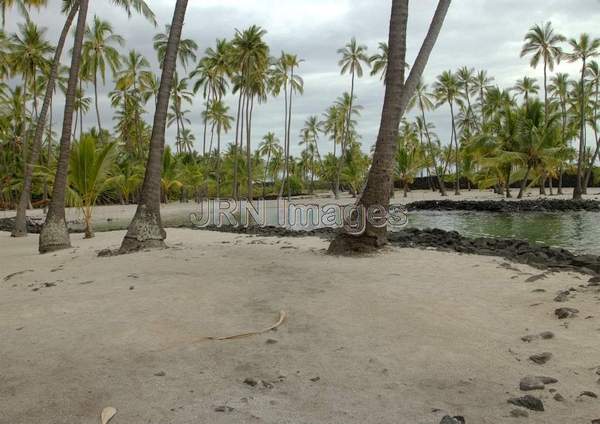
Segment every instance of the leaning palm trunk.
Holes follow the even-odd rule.
[[[157,107],[155,112],[149,153],[145,176],[140,199],[136,212],[121,245],[120,252],[124,253],[149,248],[164,247],[164,241],[166,234],[162,226],[160,211],[161,174],[163,152],[164,150],[166,122],[170,95],[176,64],[177,56],[188,0],[177,0],[167,44],[158,96]]]
[[[71,137],[76,92],[81,60],[81,54],[87,15],[89,0],[80,0],[78,17],[72,54],[70,71],[65,102],[65,106],[60,145],[60,149],[51,201],[44,225],[39,238],[39,252],[44,253],[70,247],[70,240],[65,218],[65,195],[67,184]]]
[[[77,1],[73,6],[67,17],[58,42],[52,64],[51,74],[47,83],[45,96],[39,116],[37,121],[36,128],[29,158],[25,167],[23,188],[17,210],[15,225],[11,234],[14,237],[19,237],[27,235],[26,216],[26,211],[31,195],[31,191],[33,175],[33,169],[39,158],[46,121],[49,109],[50,109],[62,53],[70,28],[79,8],[79,4]],[[49,137],[49,144],[52,142]]]
[[[389,58],[384,101],[379,132],[372,164],[366,186],[358,202],[366,210],[371,207],[389,208],[390,188],[390,181],[393,176],[395,145],[400,121],[420,79],[444,22],[451,0],[439,0],[437,8],[427,34],[406,82],[404,84],[404,76],[406,49],[406,36],[408,13],[408,0],[393,0],[389,36]],[[387,225],[376,225],[382,222],[371,223],[367,220],[365,231],[358,237],[342,234],[336,237],[329,247],[331,253],[344,253],[367,250],[381,246],[387,242]]]
[[[287,144],[288,136],[288,101],[287,82],[284,82],[284,105],[285,109],[284,124],[284,154],[285,158],[284,162],[284,167],[281,184],[278,195],[278,199],[282,198],[284,189],[284,186],[287,179],[288,161],[288,142]]]

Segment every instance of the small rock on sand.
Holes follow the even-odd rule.
[[[527,377],[522,378],[519,385],[520,390],[525,391],[538,390],[542,390],[545,388],[545,384],[539,379],[535,377],[531,376],[527,376]]]
[[[531,395],[524,395],[526,396],[510,398],[508,401],[510,404],[521,407],[531,410],[536,411],[544,411],[544,407],[543,403],[540,399],[535,397]]]
[[[215,411],[216,412],[230,412],[234,411],[234,408],[231,407],[226,405],[220,405],[222,406],[218,406],[214,409]]]
[[[558,402],[562,402],[566,400],[565,399],[560,393],[556,393],[553,398],[554,398],[554,400]]]
[[[543,352],[543,353],[531,355],[529,358],[532,361],[537,364],[542,365],[548,362],[552,357],[552,353],[548,352]]]
[[[557,383],[559,381],[556,379],[551,377],[541,376],[527,376],[522,378],[519,386],[521,391],[539,390],[543,390],[545,387],[545,385]]]
[[[555,310],[555,315],[560,319],[572,318],[576,316],[579,312],[580,311],[574,308],[570,308],[562,307],[564,308],[559,308]]]
[[[587,397],[597,399],[598,397],[599,396],[595,393],[590,391],[583,391],[579,396],[579,398],[582,398]]]
[[[466,424],[465,418],[461,416],[457,416],[451,417],[453,416],[444,416],[440,422],[440,424]]]

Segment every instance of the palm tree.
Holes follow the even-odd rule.
[[[226,77],[231,74],[231,66],[230,62],[231,46],[225,39],[217,39],[216,44],[216,49],[210,48],[206,49],[205,56],[199,62],[195,70],[190,74],[190,78],[197,78],[193,88],[194,94],[202,89],[205,102],[205,111],[206,113],[212,100],[219,100],[225,95],[228,84]],[[204,119],[203,149],[202,149],[204,155],[206,153],[207,123]]]
[[[471,96],[477,93],[476,77],[474,69],[463,66],[456,71],[456,76],[458,83],[459,87],[462,91],[461,96],[465,99],[467,103],[467,107],[465,117],[468,120],[474,120],[474,115],[472,106],[471,101]]]
[[[349,72],[351,76],[350,102],[346,118],[346,123],[341,136],[342,144],[341,157],[339,172],[341,172],[341,165],[344,157],[348,139],[348,135],[350,131],[350,124],[352,109],[352,104],[354,97],[355,77],[361,78],[363,74],[362,63],[370,67],[369,57],[367,55],[367,47],[364,45],[359,45],[354,37],[346,44],[344,48],[338,49],[338,54],[342,56],[338,63],[341,68],[341,74],[343,75]],[[336,184],[335,196],[339,198],[339,185]]]
[[[79,0],[79,9],[74,42],[72,52],[71,63],[65,103],[62,133],[60,143],[60,150],[53,188],[52,198],[45,221],[39,237],[39,252],[44,253],[70,247],[70,240],[65,218],[65,192],[67,185],[68,167],[73,115],[75,103],[75,97],[80,70],[83,40],[86,26],[86,22],[89,0]]]
[[[228,115],[229,109],[222,100],[213,100],[207,112],[206,121],[210,121],[213,128],[216,128],[217,138],[217,142],[216,157],[217,161],[216,170],[216,186],[217,198],[220,198],[221,176],[221,136],[222,132],[226,133],[231,129],[231,125],[233,120],[233,116]],[[212,139],[211,141],[211,147],[212,145]]]
[[[567,134],[567,128],[568,120],[567,105],[569,93],[569,75],[565,73],[558,73],[551,78],[549,89],[550,93],[558,104],[561,114],[561,145],[566,147],[568,143]],[[563,167],[561,163],[559,171],[559,183],[557,191],[557,194],[562,195],[563,193],[562,189],[563,175]]]
[[[538,93],[539,87],[536,82],[536,79],[527,77],[518,80],[513,88],[513,90],[524,97],[525,107],[528,108],[529,106],[529,100],[530,96]]]
[[[598,136],[598,125],[600,101],[600,65],[595,61],[591,61],[588,65],[586,73],[589,78],[587,81],[593,94],[593,98],[590,102],[592,105],[592,112],[589,120],[594,132],[594,138],[596,146],[583,180],[582,185],[582,190],[583,194],[587,194],[587,189],[593,170],[594,164],[600,152],[600,140]]]
[[[194,40],[190,39],[181,39],[178,54],[178,58],[181,65],[186,70],[190,61],[195,62],[197,58],[196,53],[198,46]],[[155,49],[157,53],[157,57],[161,68],[164,61],[168,44],[171,26],[167,25],[165,27],[165,32],[156,34],[153,39]]]
[[[458,80],[454,74],[450,71],[444,71],[437,79],[434,85],[434,92],[438,102],[438,106],[445,104],[449,105],[451,117],[451,140],[450,145],[454,140],[455,148],[455,195],[460,195],[460,168],[459,161],[460,149],[456,129],[456,125],[454,107],[456,103],[460,104],[460,94],[461,96]]]
[[[555,33],[553,28],[551,22],[547,22],[542,26],[538,25],[532,26],[525,36],[525,43],[522,48],[521,53],[521,57],[528,55],[532,55],[530,63],[532,68],[536,68],[541,61],[543,62],[544,82],[544,113],[548,116],[548,96],[547,71],[553,71],[555,64],[559,64],[562,56],[562,50],[559,44],[566,40],[564,36]]]
[[[296,94],[302,95],[304,90],[304,84],[303,79],[295,72],[303,60],[298,59],[297,55],[282,52],[271,73],[270,83],[272,92],[276,97],[283,88],[284,94],[284,105],[285,109],[284,118],[284,172],[281,187],[280,185],[279,197],[282,197],[284,188],[287,183],[288,189],[288,200],[290,196],[289,181],[289,163],[291,140],[291,123],[293,100],[293,95]]]
[[[263,181],[262,193],[263,199],[265,195],[265,183],[270,169],[271,161],[271,157],[275,155],[277,151],[281,152],[280,140],[276,136],[273,132],[268,132],[263,138],[261,143],[258,149],[259,154],[263,156],[267,156],[267,160],[265,165],[265,169]]]
[[[422,124],[423,132],[427,141],[427,144],[430,157],[439,187],[441,196],[445,197],[447,195],[444,182],[442,177],[439,173],[430,131],[428,123],[426,119],[425,111],[429,111],[435,108],[434,96],[428,92],[428,87],[421,79],[416,88],[413,96],[408,106],[409,110],[416,106],[418,107]]]
[[[28,9],[34,7],[39,8],[46,5],[48,0],[0,0],[0,6],[2,17],[2,29],[5,25],[6,12],[14,6],[16,5],[22,15],[24,15],[29,22],[29,16]]]
[[[133,251],[148,247],[163,247],[166,234],[162,226],[160,214],[160,188],[162,157],[164,148],[167,113],[181,36],[188,0],[177,0],[164,56],[161,80],[150,145],[150,149],[141,196],[135,216],[130,224],[121,246],[121,252]]]
[[[253,192],[252,184],[251,130],[254,101],[255,97],[260,101],[266,100],[267,86],[267,74],[269,63],[269,48],[262,38],[266,35],[266,30],[254,25],[243,31],[237,30],[232,43],[232,62],[237,69],[239,76],[236,89],[240,91],[242,111],[241,141],[243,138],[244,119],[246,124],[246,156],[248,176],[247,183],[247,200],[252,201]]]
[[[120,46],[124,46],[124,39],[119,35],[115,34],[112,25],[107,21],[101,20],[98,16],[94,16],[93,26],[86,28],[85,39],[83,46],[83,53],[82,74],[91,76],[94,87],[94,95],[97,120],[99,132],[102,133],[102,127],[98,102],[98,72],[104,85],[106,78],[106,68],[109,67],[113,76],[116,75],[118,69],[121,63],[121,57],[118,51],[112,44],[116,44]]]
[[[381,41],[378,46],[379,52],[371,56],[369,59],[372,69],[370,75],[373,76],[381,74],[380,79],[383,81],[387,73],[387,66],[388,62],[389,50],[387,43]]]
[[[70,158],[69,177],[69,184],[73,193],[76,197],[82,209],[85,225],[85,238],[92,238],[94,235],[92,227],[92,218],[93,208],[99,196],[107,189],[109,180],[109,173],[114,161],[114,152],[115,142],[105,143],[99,147],[97,144],[97,137],[86,133],[83,138],[73,145]]]
[[[581,99],[580,100],[580,138],[579,153],[577,167],[577,175],[576,186],[573,193],[573,199],[581,199],[583,188],[582,177],[585,147],[586,115],[584,112],[586,108],[585,106],[587,102],[585,86],[585,76],[588,60],[600,54],[600,39],[590,37],[589,34],[584,33],[580,35],[579,40],[573,38],[568,41],[572,51],[565,56],[569,62],[574,62],[581,61],[582,63],[580,82]]]
[[[487,91],[491,88],[491,85],[495,78],[488,76],[487,71],[483,70],[480,70],[475,77],[474,82],[474,86],[479,95],[479,109],[481,116],[481,127],[482,129],[485,125],[486,120],[484,111],[485,107],[485,99]]]
[[[387,81],[381,122],[373,159],[366,185],[359,201],[360,205],[366,208],[372,207],[389,207],[391,180],[393,176],[396,138],[400,121],[420,79],[441,29],[451,1],[447,0],[440,0],[427,34],[406,82],[404,77],[406,48],[406,34],[408,15],[408,0],[392,0],[392,7],[389,34],[390,55],[388,61]],[[337,236],[329,247],[330,252],[346,252],[379,247],[387,242],[387,226],[378,221],[374,224],[368,221],[365,230],[359,237],[344,235]]]

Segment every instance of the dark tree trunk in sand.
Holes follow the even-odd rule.
[[[391,180],[393,173],[395,145],[400,121],[406,110],[409,100],[413,94],[420,79],[444,22],[451,0],[439,0],[437,8],[427,34],[406,82],[404,77],[408,12],[408,0],[393,0],[391,13],[389,37],[389,57],[384,102],[379,132],[372,164],[366,187],[358,203],[366,209],[372,206],[380,205],[385,208],[389,207]],[[375,226],[367,222],[365,233],[359,236],[344,234],[337,236],[329,247],[329,252],[337,254],[366,251],[380,247],[387,242],[387,226]]]
[[[154,118],[148,161],[141,195],[135,215],[124,238],[120,250],[121,254],[146,248],[164,247],[164,241],[166,234],[162,226],[160,211],[160,186],[162,162],[165,140],[165,131],[169,100],[176,64],[177,56],[188,0],[177,0],[172,22],[164,60],[156,110]]]
[[[45,222],[39,237],[39,252],[44,253],[70,247],[70,240],[65,218],[65,195],[67,182],[71,137],[75,99],[81,61],[81,54],[89,0],[80,0],[79,5],[78,20],[75,35],[67,91],[65,99],[65,106],[60,145],[60,149],[52,196]]]
[[[75,3],[68,15],[61,33],[54,55],[50,77],[47,84],[44,100],[42,106],[37,122],[33,141],[29,158],[26,161],[24,177],[23,189],[21,193],[16,215],[15,225],[11,234],[14,237],[21,237],[27,235],[26,217],[26,210],[30,201],[34,166],[38,163],[48,112],[50,108],[55,87],[55,83],[60,65],[60,59],[70,28],[79,8],[79,4]]]

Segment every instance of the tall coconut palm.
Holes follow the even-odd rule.
[[[252,202],[252,178],[251,135],[251,121],[255,97],[261,101],[266,97],[269,60],[269,48],[263,38],[266,34],[266,30],[254,25],[243,31],[237,30],[231,45],[232,49],[231,57],[233,66],[237,68],[239,78],[237,83],[242,101],[241,105],[242,115],[242,129],[244,120],[246,124],[246,155],[248,176],[247,183],[247,192],[248,200]],[[244,135],[241,129],[242,139]]]
[[[550,82],[549,91],[551,95],[558,104],[561,115],[561,146],[566,147],[568,143],[567,136],[567,130],[568,118],[567,107],[569,92],[569,75],[565,73],[558,73],[552,77]],[[557,191],[557,194],[562,195],[563,193],[563,167],[561,163],[559,171],[559,183]]]
[[[379,52],[371,56],[369,59],[372,69],[370,75],[373,76],[380,74],[380,79],[383,81],[387,73],[387,66],[388,62],[389,50],[388,46],[386,42],[380,42],[378,45]]]
[[[441,196],[445,197],[447,195],[444,182],[441,175],[439,175],[432,139],[425,113],[435,108],[435,98],[432,94],[428,92],[428,87],[421,79],[415,89],[414,95],[409,103],[408,108],[418,107],[427,144],[430,157],[439,187]]]
[[[475,95],[477,91],[475,69],[464,66],[456,71],[456,76],[461,93],[462,98],[466,101],[466,107],[465,118],[468,120],[474,120],[474,114],[471,101],[471,96]]]
[[[216,49],[210,48],[206,49],[205,55],[199,62],[195,70],[190,75],[191,79],[197,78],[193,88],[194,94],[202,90],[205,101],[205,114],[213,99],[218,101],[225,95],[228,84],[226,77],[231,74],[230,58],[231,46],[225,39],[217,39],[216,44]],[[207,123],[204,119],[203,148],[203,154],[207,154],[206,153]]]
[[[491,85],[494,80],[494,77],[489,77],[486,70],[480,70],[475,77],[474,84],[475,88],[478,93],[479,97],[479,108],[481,124],[482,129],[485,125],[486,121],[484,112],[485,106],[485,99],[487,91],[491,88]]]
[[[262,194],[264,199],[265,193],[265,185],[268,175],[268,173],[271,168],[271,158],[275,155],[277,151],[281,152],[280,140],[276,136],[273,132],[268,132],[263,138],[259,146],[258,150],[259,154],[263,156],[267,156],[264,173],[263,181]]]
[[[582,181],[582,190],[583,194],[587,194],[587,189],[593,170],[594,164],[600,152],[600,140],[598,134],[598,126],[600,102],[600,65],[595,61],[591,61],[586,72],[587,82],[590,86],[592,97],[590,101],[591,109],[589,120],[594,133],[594,140],[596,144],[594,151]]]
[[[72,52],[70,71],[65,102],[63,125],[60,144],[60,150],[51,201],[45,221],[39,237],[39,252],[44,253],[70,247],[70,240],[65,218],[65,192],[67,184],[68,168],[73,115],[77,85],[80,72],[82,50],[89,0],[79,0],[79,7],[78,18]]]
[[[445,104],[449,106],[451,118],[451,144],[454,140],[455,150],[455,195],[460,195],[460,163],[459,159],[460,153],[460,148],[456,130],[455,105],[461,102],[460,96],[461,96],[459,84],[455,74],[450,71],[445,71],[440,75],[439,75],[434,85],[434,92],[438,102],[438,106]]]
[[[141,196],[136,213],[128,228],[120,249],[123,252],[133,251],[148,247],[163,247],[166,234],[162,226],[160,211],[160,187],[162,159],[165,142],[165,135],[167,114],[172,84],[176,66],[178,49],[185,17],[188,0],[177,0],[165,52],[161,80],[153,126],[147,165]]]
[[[544,81],[544,113],[548,116],[548,93],[547,74],[548,70],[552,72],[556,64],[559,64],[562,56],[562,49],[560,45],[566,40],[564,36],[556,33],[553,28],[551,22],[546,22],[543,26],[537,25],[531,27],[525,37],[525,43],[522,48],[521,53],[521,57],[531,55],[530,64],[532,68],[536,68],[542,60],[543,65]]]
[[[217,163],[216,166],[216,186],[217,198],[220,198],[221,176],[221,133],[226,133],[231,129],[231,125],[234,118],[228,114],[229,112],[229,107],[221,100],[213,100],[207,112],[205,119],[207,122],[211,122],[212,127],[216,130],[217,137],[216,158]],[[211,141],[211,148],[212,146],[212,139]]]
[[[289,183],[289,163],[291,140],[291,129],[293,101],[294,94],[302,95],[304,90],[304,81],[297,73],[297,69],[303,61],[293,54],[282,52],[271,73],[270,83],[272,92],[276,97],[283,89],[284,93],[284,105],[285,109],[284,118],[284,173],[279,193],[280,198],[283,194],[284,187],[288,186],[288,200],[290,196]]]
[[[86,28],[84,44],[83,45],[83,53],[82,73],[91,77],[94,88],[94,97],[97,121],[99,132],[102,133],[102,128],[98,98],[98,74],[100,74],[102,83],[105,84],[107,67],[111,70],[113,76],[115,76],[121,63],[121,56],[115,46],[124,46],[124,38],[115,33],[111,23],[103,20],[95,15],[92,26]]]
[[[585,112],[587,102],[585,86],[585,75],[588,61],[591,59],[600,55],[600,39],[590,37],[589,34],[584,33],[577,39],[573,38],[569,40],[569,44],[572,50],[565,56],[569,62],[576,62],[581,61],[582,64],[580,82],[580,90],[581,94],[580,103],[580,136],[579,153],[577,167],[577,175],[576,186],[573,193],[573,199],[581,199],[583,190],[583,186],[582,177],[585,147],[586,116]]]
[[[364,45],[359,45],[354,37],[345,46],[338,50],[338,54],[342,56],[338,63],[341,68],[341,74],[350,73],[351,77],[350,102],[346,118],[346,123],[341,138],[342,141],[340,163],[338,167],[338,174],[341,172],[343,160],[348,143],[347,143],[350,130],[350,124],[352,109],[352,103],[354,98],[355,80],[356,77],[361,78],[363,75],[363,64],[370,68],[369,58],[367,55],[367,47]],[[339,197],[339,183],[336,183],[335,197]]]
[[[514,91],[523,96],[526,109],[529,107],[529,102],[530,96],[537,94],[539,90],[539,86],[537,84],[536,79],[525,76],[524,78],[517,80],[515,85],[513,88]]]
[[[394,167],[396,140],[400,121],[420,79],[441,29],[451,1],[447,0],[440,0],[427,34],[406,82],[404,78],[406,47],[406,37],[408,14],[408,0],[392,0],[392,8],[388,43],[390,51],[382,117],[371,168],[370,168],[366,186],[359,201],[360,205],[366,208],[377,206],[388,208]],[[365,231],[358,237],[339,235],[329,247],[329,252],[342,253],[382,246],[387,240],[387,222],[373,222],[367,222]]]
[[[196,52],[198,48],[197,43],[191,39],[181,39],[178,52],[178,58],[181,65],[186,70],[190,62],[195,62],[197,58]],[[165,25],[165,32],[156,34],[153,39],[154,44],[154,48],[156,51],[158,60],[161,67],[164,62],[170,34],[170,25]]]

